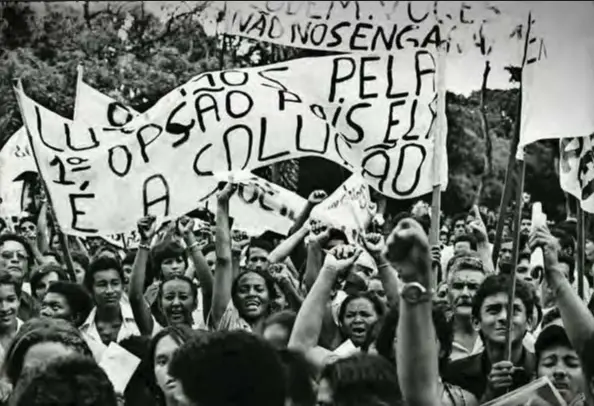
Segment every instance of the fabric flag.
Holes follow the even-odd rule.
[[[567,193],[575,197],[581,202],[581,206],[583,210],[590,213],[594,213],[594,136],[591,135],[586,137],[565,138],[560,140],[560,144],[559,175],[561,187]]]
[[[34,158],[31,152],[25,126],[21,128],[11,136],[0,151],[0,216],[4,217],[17,216],[21,215],[23,210],[22,205],[23,182],[24,176],[28,173],[37,173],[37,170]]]

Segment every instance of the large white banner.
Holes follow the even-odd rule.
[[[343,231],[351,243],[358,243],[358,237],[364,233],[376,213],[377,207],[371,200],[369,189],[368,185],[360,175],[354,174],[327,198],[313,209],[310,218],[320,221],[332,227]]]
[[[594,135],[584,137],[566,138],[560,140],[560,158],[559,162],[560,166],[559,170],[560,182],[562,189],[579,200],[583,209],[590,213],[594,213]]]
[[[529,38],[527,39],[525,65],[523,72],[522,112],[520,142],[521,146],[540,140],[570,137],[583,137],[594,133],[594,54],[594,31],[591,24],[594,19],[594,2],[537,2],[532,14]]]
[[[24,173],[31,172],[37,173],[37,170],[34,158],[31,152],[25,127],[21,127],[18,131],[11,136],[0,151],[0,216],[19,216],[22,212],[21,202],[24,183],[19,179]]]
[[[139,216],[152,214],[161,219],[173,218],[188,212],[217,192],[216,173],[255,169],[280,161],[305,156],[319,156],[333,161],[362,176],[373,187],[383,194],[399,199],[413,198],[430,192],[435,183],[447,187],[447,168],[445,137],[437,131],[445,129],[445,112],[437,110],[438,93],[437,82],[438,61],[431,53],[423,50],[407,50],[394,55],[346,55],[303,59],[269,66],[201,74],[166,95],[151,109],[120,128],[88,127],[79,122],[75,129],[72,122],[49,111],[17,89],[22,114],[30,134],[34,150],[53,199],[58,219],[65,233],[82,235],[117,234],[133,229]],[[440,178],[433,179],[433,159],[435,154],[441,154]]]

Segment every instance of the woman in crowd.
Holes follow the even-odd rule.
[[[276,298],[276,291],[274,281],[268,272],[253,267],[240,273],[234,279],[234,268],[239,265],[239,257],[242,248],[232,250],[232,244],[229,223],[229,200],[236,188],[230,181],[219,194],[218,199],[216,223],[216,248],[217,260],[215,274],[212,311],[212,325],[218,330],[243,330],[252,332],[258,335],[262,335],[264,322],[272,311],[272,305]],[[240,244],[246,245],[248,241],[243,240]]]
[[[152,372],[157,388],[157,406],[186,406],[179,403],[177,399],[180,393],[177,382],[169,375],[169,365],[175,351],[192,337],[193,333],[190,329],[185,326],[180,325],[167,327],[156,334],[151,341],[148,355],[149,367]]]
[[[41,302],[51,283],[58,281],[68,281],[69,279],[61,265],[50,263],[38,267],[32,274],[30,278],[30,283],[32,296],[39,302]]]

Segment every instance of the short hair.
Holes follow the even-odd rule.
[[[2,271],[1,273],[0,271],[0,285],[4,285],[13,286],[15,291],[15,293],[20,299],[22,292],[22,287],[21,282],[16,279],[16,278],[6,271]]]
[[[160,284],[158,290],[157,296],[159,305],[160,305],[163,293],[163,288],[166,283],[174,280],[186,282],[190,286],[190,290],[196,304],[197,304],[198,300],[198,289],[191,279],[184,275],[174,275],[169,277]]]
[[[17,383],[22,372],[23,364],[25,358],[30,348],[37,344],[49,342],[59,343],[74,350],[84,356],[93,357],[92,353],[80,331],[67,321],[58,319],[40,318],[35,318],[29,320],[23,324],[10,344],[6,352],[3,366],[4,372],[13,386]]]
[[[27,372],[17,387],[10,401],[11,406],[43,406],[66,405],[89,406],[117,406],[117,398],[112,383],[102,368],[91,358],[80,356],[73,355],[53,360],[49,363],[35,368]]]
[[[454,245],[460,242],[468,242],[470,245],[471,250],[476,251],[477,249],[477,243],[475,238],[468,234],[458,235],[454,240]]]
[[[444,373],[449,362],[449,358],[453,347],[453,326],[448,320],[443,309],[434,306],[432,310],[432,319],[437,337],[440,347],[438,366],[440,374]],[[399,320],[399,303],[390,308],[384,319],[376,339],[375,346],[378,353],[392,363],[396,363],[394,347],[394,341]]]
[[[398,405],[402,400],[395,368],[390,362],[381,356],[361,353],[346,358],[340,359],[325,366],[321,374],[321,379],[326,379],[332,389],[335,405],[340,406],[368,405],[372,406],[385,404]]]
[[[71,253],[71,257],[74,263],[75,262],[76,262],[81,265],[81,266],[85,271],[86,272],[88,270],[90,263],[89,257],[84,253],[80,251],[72,251]]]
[[[24,247],[27,254],[28,260],[28,265],[29,269],[34,265],[35,257],[32,249],[28,241],[23,237],[17,234],[13,233],[7,233],[0,236],[0,248],[7,242],[12,241],[16,242],[20,244]]]
[[[531,258],[531,253],[525,251],[521,251],[518,255],[518,265],[521,261],[526,260],[530,262]]]
[[[205,256],[212,252],[216,250],[216,247],[214,243],[209,243],[202,248],[202,252],[203,256]]]
[[[265,239],[261,238],[252,238],[249,244],[247,250],[246,255],[249,259],[250,255],[250,252],[252,248],[258,248],[263,250],[269,253],[273,251],[275,249],[274,248],[273,244],[269,241]]]
[[[162,264],[165,260],[179,258],[177,257],[182,257],[187,268],[188,264],[188,260],[187,253],[183,246],[178,242],[174,240],[166,240],[154,246],[151,250],[151,257],[153,265],[156,271],[160,278],[162,278],[161,269]]]
[[[37,225],[37,223],[34,217],[30,216],[24,216],[19,219],[18,224],[19,230],[23,224],[27,222],[33,223],[36,227]]]
[[[455,272],[462,269],[467,270],[473,270],[481,272],[486,275],[488,273],[484,265],[481,257],[475,252],[471,252],[469,253],[460,253],[453,256],[448,262],[446,269],[446,274],[449,279]]]
[[[481,320],[480,313],[482,305],[486,298],[501,293],[508,294],[512,281],[511,276],[506,274],[497,274],[488,276],[479,287],[473,299],[472,312],[472,316],[477,320]],[[516,279],[516,287],[515,285],[516,298],[519,298],[525,306],[528,319],[532,319],[533,315],[536,298],[535,292],[528,283],[520,279]]]
[[[315,379],[315,374],[305,357],[302,353],[293,350],[285,349],[279,350],[279,355],[285,371],[286,393],[287,398],[291,400],[293,405],[314,405],[316,402],[316,395],[312,383]]]
[[[30,278],[31,293],[34,298],[41,299],[36,297],[36,291],[42,279],[46,276],[52,273],[56,273],[59,281],[67,281],[69,280],[68,276],[62,266],[56,264],[48,263],[50,264],[45,264],[34,270]]]
[[[220,331],[192,338],[178,349],[174,355],[169,368],[170,375],[181,382],[184,393],[193,402],[197,404],[259,406],[263,405],[274,406],[284,406],[286,395],[283,364],[276,350],[268,343],[255,335],[242,331]]]
[[[80,327],[84,322],[90,313],[94,305],[93,301],[90,295],[83,286],[79,285],[78,283],[66,281],[57,281],[57,282],[50,284],[46,293],[55,293],[63,296],[67,302],[70,308],[75,313],[74,322],[75,327]]]
[[[271,314],[264,322],[263,327],[264,329],[272,325],[278,324],[287,330],[290,334],[293,328],[294,324],[296,320],[297,314],[295,311],[289,310],[284,310]]]
[[[458,214],[457,214],[453,217],[452,222],[453,228],[455,227],[457,222],[459,221],[463,221],[465,226],[466,224],[466,219],[468,215],[467,213],[460,213]]]
[[[94,278],[95,274],[102,271],[111,270],[115,270],[118,274],[123,284],[124,279],[124,275],[123,270],[121,266],[121,262],[113,258],[104,256],[99,256],[92,261],[87,272],[86,272],[83,280],[83,284],[89,292],[93,292]]]

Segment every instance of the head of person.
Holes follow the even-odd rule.
[[[389,306],[385,290],[383,284],[381,280],[378,276],[374,276],[369,282],[368,289],[369,292],[375,294],[377,298],[381,301],[386,308]]]
[[[505,345],[507,332],[506,326],[509,300],[508,294],[512,281],[511,276],[505,274],[489,275],[480,286],[474,297],[472,309],[472,314],[474,322],[480,330],[480,334],[486,345]],[[511,340],[513,345],[521,344],[532,323],[536,298],[532,286],[521,280],[517,279],[515,289],[516,295],[513,302],[512,329]]]
[[[570,233],[561,227],[551,230],[551,234],[556,237],[561,247],[561,253],[571,257],[574,257],[576,253],[576,241]]]
[[[279,350],[279,355],[285,371],[286,393],[286,397],[285,406],[308,406],[315,405],[316,401],[316,393],[314,390],[314,372],[302,353],[286,349]]]
[[[516,269],[516,274],[517,278],[522,280],[530,284],[534,284],[535,281],[533,277],[534,276],[532,270],[530,261],[531,257],[530,252],[520,252],[518,258],[518,263]]]
[[[448,245],[449,239],[449,235],[448,231],[441,231],[439,236],[440,242],[441,245],[444,246]]]
[[[63,261],[59,251],[47,250],[49,251],[45,251],[42,255],[42,257],[45,263],[49,263],[59,265],[63,263]]]
[[[71,323],[76,327],[80,327],[84,322],[93,308],[93,300],[87,291],[80,285],[74,282],[62,281],[57,281],[48,286],[47,291],[43,297],[40,312],[41,317],[66,320]]]
[[[92,353],[79,330],[66,320],[42,318],[36,318],[27,321],[21,327],[6,351],[5,360],[3,367],[6,376],[12,385],[16,385],[23,372],[35,367],[49,362],[54,359],[64,356],[76,354],[92,358]]]
[[[248,322],[253,322],[269,315],[271,311],[271,305],[275,302],[277,295],[275,288],[275,283],[272,277],[268,272],[249,269],[239,274],[235,279],[232,286],[231,296],[234,305],[241,317]]]
[[[124,275],[124,289],[127,293],[129,286],[130,278],[132,273],[132,269],[136,256],[137,250],[132,250],[127,252],[122,262],[122,268]]]
[[[81,285],[83,285],[84,278],[90,264],[89,257],[85,254],[79,251],[73,251],[71,254],[76,282]]]
[[[453,250],[454,248],[454,255],[461,255],[468,254],[477,250],[477,246],[476,241],[471,235],[465,234],[461,234],[463,235],[458,235],[454,241]]]
[[[58,281],[68,281],[68,276],[62,266],[51,263],[40,266],[40,267],[34,270],[30,278],[31,291],[33,297],[39,300],[42,300],[50,285]]]
[[[242,331],[221,331],[194,337],[180,347],[174,355],[169,368],[170,375],[180,383],[183,393],[190,401],[192,406],[205,405],[229,405],[240,404],[244,406],[281,406],[285,404],[286,396],[284,367],[277,351],[266,341],[252,334]]]
[[[592,236],[587,236],[585,239],[585,254],[586,262],[590,263],[590,264],[594,263],[594,237]]]
[[[209,243],[211,244],[208,244],[202,248],[202,253],[207,263],[212,274],[214,274],[216,266],[216,252],[214,243]]]
[[[264,324],[262,337],[274,347],[278,349],[282,349],[287,348],[289,340],[297,315],[293,310],[285,310],[274,313],[265,320]]]
[[[449,358],[452,350],[453,336],[453,330],[452,323],[449,322],[443,310],[435,306],[432,310],[432,318],[436,333],[438,349],[438,364],[440,373],[444,372],[449,362]],[[397,363],[394,346],[399,318],[399,306],[397,305],[390,308],[384,319],[375,342],[375,346],[378,353],[393,364]]]
[[[0,272],[5,271],[11,274],[17,280],[22,281],[25,276],[28,276],[29,272],[33,265],[34,261],[34,257],[33,252],[28,242],[22,237],[15,234],[9,233],[7,234],[0,235]]]
[[[255,238],[250,241],[246,254],[247,267],[252,270],[265,271],[267,270],[270,264],[268,259],[269,255],[274,248],[272,244],[267,240],[259,238]]]
[[[192,281],[184,275],[175,275],[163,281],[159,287],[158,296],[158,301],[161,311],[169,325],[173,325],[184,324],[191,327],[193,323],[192,313],[196,309],[198,304],[197,293],[197,288]]]
[[[448,268],[447,287],[449,303],[456,317],[472,317],[472,311],[473,299],[482,283],[485,279],[487,274],[482,261],[477,254],[472,253],[464,255],[455,256],[450,260]]]
[[[156,245],[151,251],[151,253],[153,264],[159,275],[159,279],[164,280],[168,279],[175,275],[179,276],[184,274],[188,266],[188,260],[186,251],[182,245],[178,242],[169,240]]]
[[[558,260],[559,264],[559,268],[564,275],[569,281],[570,283],[574,283],[575,279],[575,261],[573,257],[568,256],[564,254],[560,254]]]
[[[37,229],[36,222],[34,218],[30,217],[24,217],[19,220],[18,226],[18,230],[21,235],[26,238],[32,238],[36,237]]]
[[[20,306],[21,288],[21,283],[10,274],[6,272],[0,272],[0,330],[6,331],[8,329],[15,326],[17,322],[17,314]]]
[[[448,285],[447,280],[443,280],[445,281],[440,282],[437,287],[433,296],[433,302],[434,306],[439,308],[445,311],[450,311],[450,303],[448,293]]]
[[[390,362],[381,356],[362,353],[350,357],[337,360],[325,366],[322,371],[317,394],[317,406],[358,406],[366,405],[371,406],[394,405],[400,405],[402,400],[395,368]]]
[[[511,273],[512,267],[513,244],[513,240],[509,238],[505,239],[502,239],[498,259],[498,267],[501,273]]]
[[[376,328],[377,324],[385,313],[385,308],[377,296],[368,292],[350,295],[345,298],[340,307],[338,315],[339,326],[342,334],[345,339],[350,339],[355,346],[360,347],[366,347],[375,340]]]
[[[536,367],[536,372],[537,378],[547,377],[563,398],[567,404],[571,404],[579,396],[585,394],[588,389],[584,376],[579,356],[572,346],[564,328],[559,322],[552,322],[541,331],[535,343]]]
[[[193,331],[186,326],[180,325],[169,326],[160,331],[152,338],[149,346],[148,359],[149,364],[148,366],[155,385],[156,385],[158,398],[163,401],[167,397],[173,397],[174,393],[177,389],[177,382],[169,375],[169,367],[174,353],[194,335]]]
[[[109,257],[98,257],[91,262],[88,272],[86,272],[84,280],[84,286],[91,294],[96,306],[102,308],[115,307],[119,307],[123,292],[123,282],[124,278],[123,271],[121,267],[121,262]]]
[[[27,372],[17,386],[14,393],[11,397],[10,406],[38,406],[61,405],[108,406],[117,406],[118,404],[113,385],[104,371],[92,358],[76,355],[71,355],[54,359],[47,364],[37,366]]]
[[[348,245],[349,241],[344,231],[336,228],[331,228],[329,231],[329,236],[328,240],[325,245],[325,250],[330,250],[335,247],[341,245]]]
[[[532,225],[531,215],[528,213],[524,213],[521,218],[520,231],[521,234],[526,235],[530,234],[530,232]]]
[[[467,233],[466,222],[466,215],[464,214],[459,214],[454,217],[453,222],[453,234],[455,237],[463,235]]]
[[[58,253],[61,249],[60,239],[58,234],[56,233],[54,233],[51,238],[50,243],[50,249],[54,251],[58,251]]]

